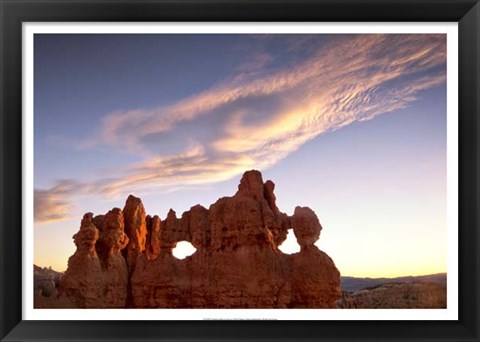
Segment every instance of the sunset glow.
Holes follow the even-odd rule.
[[[122,208],[129,193],[141,198],[148,214],[165,218],[170,207],[179,214],[197,204],[207,207],[221,197],[234,195],[243,171],[256,169],[275,183],[278,209],[291,215],[297,205],[308,206],[315,211],[323,227],[317,246],[331,256],[342,275],[362,277],[389,277],[438,273],[447,271],[446,185],[446,36],[441,34],[301,35],[76,35],[36,34],[34,55],[35,71],[34,153],[35,159],[35,211],[34,252],[36,264],[64,271],[69,257],[76,250],[72,240],[84,212],[103,214],[113,207]],[[294,239],[288,239],[280,248],[286,252],[299,250]]]

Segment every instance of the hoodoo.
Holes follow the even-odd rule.
[[[67,297],[73,307],[99,308],[112,307],[157,308],[334,308],[340,296],[340,275],[331,258],[313,244],[319,239],[322,227],[314,211],[306,207],[296,207],[293,216],[288,216],[277,208],[273,181],[263,182],[261,172],[254,170],[245,172],[234,196],[220,198],[207,209],[198,204],[178,217],[171,209],[165,220],[147,215],[140,199],[130,195],[123,210],[115,208],[105,215],[94,216],[90,213],[85,214],[79,232],[73,236],[78,249],[69,260],[68,268],[60,284],[59,296]],[[301,248],[300,252],[289,255],[282,253],[278,248],[286,238],[288,229],[292,229]],[[196,249],[196,253],[179,261],[171,251],[179,241],[189,241]]]

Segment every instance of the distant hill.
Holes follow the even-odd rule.
[[[408,276],[392,278],[362,278],[343,276],[341,278],[340,285],[342,291],[353,292],[363,289],[374,287],[384,284],[391,283],[402,283],[423,282],[439,284],[439,285],[446,286],[447,273],[439,273],[437,274],[426,275],[420,276]]]
[[[342,292],[342,297],[337,302],[338,308],[353,309],[396,308],[447,308],[446,291],[446,286],[430,282],[403,282],[401,283],[391,282],[361,290],[354,292]]]

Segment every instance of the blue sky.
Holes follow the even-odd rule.
[[[63,270],[74,248],[71,236],[76,233],[83,212],[104,213],[113,207],[122,207],[127,195],[131,193],[142,198],[148,213],[165,217],[169,207],[179,214],[198,203],[207,206],[220,197],[234,194],[242,172],[251,169],[260,169],[265,178],[275,181],[279,209],[292,215],[295,205],[309,206],[316,212],[324,228],[318,246],[331,255],[343,275],[382,276],[446,272],[446,110],[445,35],[57,35],[35,35],[34,143],[35,148],[35,263]]]

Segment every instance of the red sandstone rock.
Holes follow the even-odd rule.
[[[147,245],[145,251],[149,259],[155,259],[160,252],[161,245],[160,242],[161,220],[156,214],[153,218],[148,215],[146,219],[147,223]]]
[[[321,226],[315,213],[307,207],[297,207],[292,218],[281,212],[276,205],[273,181],[263,182],[261,173],[253,170],[245,173],[234,196],[221,198],[207,209],[198,204],[177,218],[175,211],[170,210],[164,222],[157,216],[147,217],[140,199],[129,195],[123,214],[120,209],[114,209],[105,216],[97,216],[92,221],[92,214],[86,214],[79,232],[74,236],[78,251],[70,258],[69,265],[61,286],[79,307],[118,307],[121,303],[130,307],[147,308],[289,308],[293,307],[324,308],[335,307],[335,302],[340,296],[340,275],[332,260],[314,245],[320,235]],[[285,239],[291,226],[302,248],[300,252],[292,255],[285,255],[277,248]],[[198,251],[183,260],[176,259],[171,252],[178,242],[186,240],[192,243]],[[127,260],[126,264],[120,252],[122,248]],[[100,236],[94,224],[100,228]],[[105,299],[95,298],[101,294]],[[123,226],[128,237],[123,235]]]
[[[76,307],[84,308],[87,307],[102,307],[104,281],[101,264],[95,249],[95,244],[99,238],[99,234],[98,230],[92,222],[93,214],[89,213],[84,215],[79,232],[74,235],[73,238],[77,248],[76,252],[69,258],[67,270],[62,278],[60,285],[60,295],[65,295],[70,298]]]
[[[124,219],[122,211],[118,208],[114,208],[105,215],[94,216],[93,221],[100,232],[99,239],[96,244],[96,250],[101,259],[105,260],[111,255],[119,252],[127,246],[129,239],[124,230]]]
[[[336,307],[336,300],[340,297],[341,293],[339,285],[340,274],[333,261],[328,255],[321,251],[314,245],[303,247],[299,253],[292,255],[291,259],[292,265],[291,283],[292,289],[292,300],[289,307],[304,308],[313,308],[317,307],[328,308],[332,308]]]
[[[191,242],[193,246],[197,249],[205,248],[210,245],[211,240],[211,236],[210,221],[208,215],[208,210],[201,205],[197,205],[189,209],[188,215],[189,216],[185,215],[185,224],[188,224],[189,229],[191,238]],[[187,222],[187,216],[189,221]]]
[[[277,206],[276,205],[276,197],[274,193],[275,184],[270,180],[267,180],[263,185],[264,193],[264,197],[273,213],[276,215],[280,214],[280,212]]]
[[[293,228],[294,233],[297,240],[302,249],[308,246],[311,246],[319,239],[322,228],[318,219],[315,213],[310,208],[306,207],[300,207],[296,206],[294,214],[291,218],[291,224]]]
[[[146,220],[146,213],[143,205],[140,199],[131,195],[127,199],[123,212],[125,231],[129,239],[127,247],[124,251],[124,255],[126,259],[128,268],[130,273],[133,272],[137,258],[145,249],[147,233]]]
[[[103,260],[103,273],[105,281],[104,294],[104,307],[124,307],[127,299],[128,275],[127,264],[121,252],[127,245],[130,240],[124,232],[124,219],[122,211],[118,208],[114,208],[105,215],[104,225],[101,236],[107,250],[107,254]]]
[[[174,210],[170,209],[167,215],[166,220],[162,222],[164,229],[160,229],[160,243],[161,247],[166,253],[170,253],[172,248],[175,248],[177,242],[182,241],[191,241],[190,233],[189,228],[189,221],[188,212],[186,212],[182,218],[178,219]]]
[[[244,196],[252,198],[256,200],[256,201],[260,201],[264,200],[264,187],[261,173],[256,170],[250,170],[252,171],[245,172],[240,182],[236,196]]]
[[[68,268],[60,284],[60,294],[68,297],[77,307],[96,308],[107,307],[111,308],[120,307],[125,307],[127,297],[128,275],[127,266],[125,260],[120,252],[128,243],[128,238],[123,231],[124,223],[122,211],[116,207],[104,215],[94,217],[91,213],[85,214],[79,232],[73,236],[77,247],[77,252],[69,259]],[[97,223],[100,228],[100,233],[96,226],[93,222]]]

